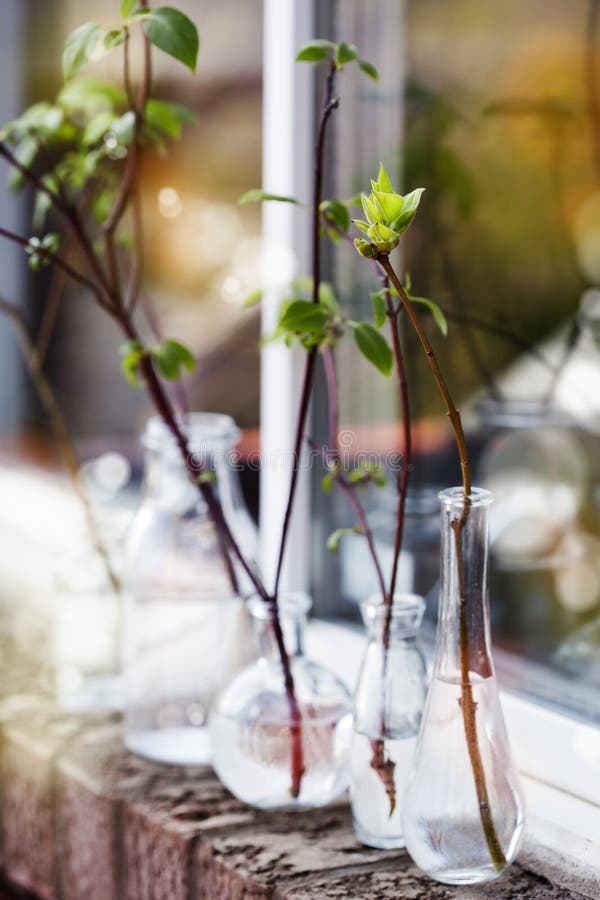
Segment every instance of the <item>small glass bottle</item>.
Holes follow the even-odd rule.
[[[413,594],[397,594],[394,598],[387,656],[384,651],[383,632],[386,610],[378,594],[362,605],[361,609],[368,632],[368,643],[354,698],[354,730],[352,742],[350,791],[355,832],[360,841],[369,846],[385,849],[403,847],[402,818],[403,795],[412,762],[426,694],[426,664],[417,636],[425,608],[424,598]]]
[[[160,419],[150,419],[142,439],[146,452],[146,474],[143,500],[134,520],[127,553],[123,644],[125,705],[124,725],[126,746],[138,755],[173,764],[203,764],[211,761],[207,722],[211,703],[227,679],[253,656],[254,649],[243,599],[234,592],[221,552],[219,538],[207,508],[182,459],[174,440]],[[215,485],[230,527],[251,560],[257,537],[241,499],[235,468],[228,457],[240,434],[230,416],[193,413],[186,425],[190,450],[199,468],[201,463],[216,473]]]
[[[301,721],[294,717],[285,684],[284,670],[276,638],[272,607],[258,597],[250,599],[250,608],[260,648],[260,658],[235,676],[216,702],[211,715],[211,733],[214,769],[224,785],[239,799],[257,808],[305,807],[322,807],[341,794],[348,787],[351,726],[351,698],[346,688],[336,676],[323,667],[308,660],[304,654],[304,627],[311,600],[304,593],[281,595],[279,602],[280,621],[294,684],[294,693]]]
[[[50,636],[51,660],[56,697],[61,707],[73,711],[84,712],[98,709],[119,710],[124,707],[119,662],[120,612],[121,598],[119,590],[125,534],[131,522],[129,510],[93,511],[106,557],[102,555],[93,544],[86,528],[81,532],[78,542],[56,561],[54,568],[54,598]]]
[[[441,590],[434,668],[412,767],[404,799],[403,824],[407,850],[420,868],[437,881],[450,884],[473,884],[497,878],[516,857],[524,827],[524,802],[505,727],[491,655],[489,609],[487,590],[488,531],[488,510],[492,497],[488,491],[473,488],[466,507],[461,487],[441,492],[442,511]]]

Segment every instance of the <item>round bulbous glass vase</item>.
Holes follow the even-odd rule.
[[[133,524],[127,551],[123,625],[123,677],[125,696],[124,733],[126,747],[139,755],[165,763],[194,765],[210,763],[211,753],[208,729],[209,707],[227,680],[256,654],[245,604],[243,580],[238,572],[238,591],[233,590],[229,569],[223,558],[221,542],[206,505],[170,433],[159,419],[150,419],[143,437],[147,460],[143,499]],[[215,472],[215,486],[228,524],[251,560],[256,541],[249,516],[242,502],[235,468],[228,463],[228,454],[235,446],[240,434],[231,417],[215,414],[192,414],[183,425],[195,466]]]
[[[350,792],[354,826],[358,839],[366,845],[383,849],[399,848],[405,845],[402,824],[403,801],[407,778],[411,767],[425,700],[427,679],[426,662],[418,641],[418,632],[425,609],[425,600],[416,594],[396,594],[394,598],[386,637],[387,608],[378,594],[360,606],[368,635],[368,642],[354,698],[354,726],[352,739]]]
[[[475,488],[466,500],[460,487],[442,491],[441,593],[434,666],[412,768],[404,798],[403,826],[407,849],[416,864],[433,879],[447,884],[476,884],[497,878],[516,857],[524,829],[524,800],[505,727],[491,653],[488,598],[487,593],[488,511],[492,498],[490,492]]]
[[[347,788],[349,779],[349,756],[352,721],[350,695],[343,683],[326,668],[307,659],[304,653],[304,627],[311,600],[305,595],[298,593],[280,596],[278,606],[281,632],[294,689],[291,696],[278,641],[273,606],[258,597],[251,598],[249,606],[260,650],[259,659],[237,674],[224,690],[213,707],[210,724],[214,768],[221,781],[237,798],[252,806],[264,809],[321,807],[335,799]]]

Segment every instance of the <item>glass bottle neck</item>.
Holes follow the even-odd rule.
[[[278,607],[278,629],[272,607],[257,596],[252,597],[249,602],[249,610],[252,616],[260,657],[271,662],[281,663],[280,642],[282,639],[287,658],[296,658],[304,655],[304,637],[307,613],[310,607],[310,599],[301,593],[280,596]]]
[[[304,634],[306,622],[304,615],[299,617],[284,615],[279,617],[287,658],[295,658],[304,655]],[[266,659],[279,662],[281,658],[274,619],[270,616],[268,619],[256,621],[255,626],[257,637],[260,657]]]
[[[465,506],[461,488],[442,492],[441,535],[441,585],[436,656],[434,664],[435,676],[450,680],[463,679],[468,672],[485,679],[493,674],[490,634],[488,590],[488,511],[491,495],[487,492],[475,488]]]
[[[387,641],[391,644],[414,643],[420,627],[426,606],[424,599],[419,595],[407,593],[399,593],[394,596],[389,623],[389,631],[386,636],[386,625],[388,621],[388,610],[380,594],[373,596],[365,603],[361,605],[361,611],[367,630],[369,643],[382,644]]]

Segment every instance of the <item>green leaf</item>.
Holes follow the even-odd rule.
[[[153,99],[149,99],[146,104],[145,111],[145,120],[150,126],[159,130],[171,138],[176,139],[180,137],[182,123],[193,120],[195,117],[193,112],[184,106],[175,103]]]
[[[119,145],[126,146],[130,144],[133,134],[133,130],[135,122],[135,113],[131,110],[116,119],[114,119],[110,130],[112,135],[114,135]]]
[[[329,317],[328,312],[322,309],[319,304],[313,304],[312,302],[303,300],[296,300],[287,305],[282,314],[279,321],[279,326],[285,330],[298,333],[309,331],[318,331],[325,325]]]
[[[186,65],[191,71],[195,72],[199,47],[199,39],[196,27],[192,21],[180,11],[171,7],[166,6],[152,9],[143,17],[143,28],[149,40],[159,49]]]
[[[130,16],[134,8],[136,7],[138,0],[121,0],[121,4],[120,11],[122,17],[126,18]]]
[[[38,153],[38,143],[31,137],[25,137],[19,143],[14,151],[14,156],[21,164],[27,168],[31,167]],[[9,183],[9,187],[13,190],[19,190],[25,185],[25,180],[20,171],[15,168],[10,170]]]
[[[410,301],[424,305],[429,309],[441,333],[446,337],[448,333],[448,325],[447,320],[442,310],[438,304],[428,298],[409,295],[408,294]]]
[[[157,366],[163,376],[169,380],[177,380],[180,376],[180,371],[182,367],[186,368],[190,372],[194,370],[195,366],[195,359],[191,351],[182,344],[177,341],[170,339],[166,339],[157,347],[152,350]]]
[[[119,352],[122,357],[121,368],[124,375],[129,384],[134,387],[141,387],[141,382],[138,376],[138,367],[141,360],[148,352],[144,345],[139,340],[130,340],[120,345]]]
[[[32,218],[33,225],[36,230],[40,230],[43,226],[47,215],[52,205],[52,202],[49,196],[45,192],[39,191],[35,194],[34,206]]]
[[[375,82],[379,82],[379,74],[377,69],[372,64],[367,61],[363,59],[358,59],[358,64],[361,70],[367,75]]]
[[[372,302],[376,326],[379,330],[386,321],[387,311],[384,291],[380,291],[376,292],[371,292],[370,297]]]
[[[318,296],[320,304],[335,315],[339,314],[340,308],[339,303],[336,297],[332,284],[329,282],[320,282],[319,287]],[[309,278],[309,292],[312,292],[312,278]]]
[[[394,193],[390,178],[382,162],[380,162],[379,167],[378,176],[376,184],[377,189],[387,193]]]
[[[103,43],[105,49],[110,50],[115,49],[124,43],[126,36],[126,28],[118,28],[116,29],[112,29],[104,34]]]
[[[107,111],[103,111],[91,118],[85,127],[82,135],[81,142],[84,147],[88,147],[98,143],[111,128],[115,120],[113,113]]]
[[[341,42],[336,46],[335,60],[337,67],[340,68],[347,63],[357,59],[357,49],[354,45],[350,45],[345,42]]]
[[[328,57],[336,45],[331,41],[324,39],[316,39],[307,43],[301,47],[296,56],[296,61],[301,61],[314,63],[319,62]]]
[[[170,348],[171,352],[175,354],[180,364],[190,372],[194,371],[196,367],[196,360],[191,350],[180,342],[173,339],[167,339],[163,342],[163,346],[167,346]]]
[[[360,526],[356,526],[351,528],[339,528],[329,535],[326,544],[328,550],[333,553],[337,553],[339,550],[341,538],[347,535],[356,534],[361,534],[362,530]]]
[[[241,308],[250,308],[256,305],[261,302],[262,298],[262,292],[259,288],[249,294],[244,300],[241,305]]]
[[[302,205],[295,198],[288,196],[274,194],[266,192],[260,189],[250,189],[239,198],[238,203],[242,205],[253,202],[260,202],[271,201],[291,203],[297,205]]]
[[[83,76],[69,82],[64,86],[57,98],[58,104],[68,111],[83,110],[90,113],[103,111],[125,106],[127,100],[125,92],[119,86],[107,81]]]
[[[74,76],[89,59],[96,47],[101,34],[101,28],[96,23],[85,23],[69,34],[66,40],[62,58],[63,77],[66,82]]]
[[[326,219],[330,220],[339,228],[346,233],[350,226],[350,216],[347,207],[343,202],[334,199],[322,201],[319,208],[324,215]]]
[[[56,135],[62,124],[64,119],[64,113],[60,106],[56,106],[45,102],[40,102],[32,105],[24,112],[20,119],[13,123],[13,126],[20,129],[26,134],[35,133],[38,137],[46,139],[51,138]]]
[[[205,470],[198,475],[197,480],[199,484],[209,484],[216,483],[217,479],[217,476],[215,472],[210,470]]]
[[[328,494],[333,494],[333,487],[337,474],[335,471],[331,471],[326,473],[323,477],[321,481],[321,487],[324,492]]]
[[[362,322],[353,324],[353,331],[355,340],[359,350],[382,374],[388,377],[392,369],[393,361],[393,353],[385,337],[368,323]]]

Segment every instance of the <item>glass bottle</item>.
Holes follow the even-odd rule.
[[[221,553],[218,535],[197,486],[193,484],[173,438],[160,420],[151,418],[142,438],[146,453],[146,473],[143,499],[134,521],[127,551],[123,646],[125,705],[124,727],[126,747],[140,755],[163,762],[178,764],[203,764],[211,761],[207,722],[211,703],[226,680],[250,659],[254,651],[244,601],[233,590]],[[243,506],[235,470],[231,463],[231,452],[240,435],[231,417],[211,414],[192,414],[187,425],[189,446],[199,467],[201,462],[215,472],[218,494],[232,530],[251,559],[256,542],[249,516]]]
[[[433,674],[404,801],[403,824],[407,850],[419,867],[437,881],[452,884],[471,884],[494,879],[514,860],[522,837],[524,821],[524,803],[505,728],[491,654],[487,580],[489,492],[478,488],[472,491],[464,517],[464,494],[460,487],[441,492],[442,516],[441,598]]]
[[[417,636],[425,608],[424,598],[413,594],[398,594],[394,596],[387,657],[384,653],[383,628],[386,611],[379,594],[360,606],[368,633],[368,643],[354,698],[354,729],[352,742],[350,791],[355,832],[362,843],[382,849],[403,847],[402,818],[403,796],[412,761],[426,695],[426,664]]]
[[[211,732],[214,768],[221,781],[236,797],[253,806],[265,809],[285,807],[317,807],[327,804],[347,789],[349,777],[349,749],[352,724],[350,695],[340,680],[325,668],[308,660],[304,654],[304,628],[311,600],[301,592],[281,596],[279,600],[280,621],[294,683],[295,693],[301,720],[298,733],[284,682],[284,673],[275,633],[272,607],[256,596],[250,600],[250,609],[260,649],[259,659],[235,676],[216,702],[211,715]],[[297,784],[294,777],[294,764],[298,759],[297,737],[300,743],[302,777]]]
[[[75,545],[56,561],[54,568],[54,598],[49,642],[55,694],[60,705],[72,711],[89,711],[97,709],[122,709],[123,703],[119,661],[120,610],[121,598],[115,579],[120,580],[125,534],[131,522],[129,510],[113,510],[101,514],[94,509],[95,520],[110,566],[94,546],[86,529],[82,530]]]

